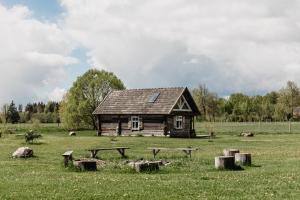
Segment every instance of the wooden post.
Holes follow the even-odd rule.
[[[118,118],[118,135],[121,135],[122,129],[121,124],[121,120],[119,115]]]
[[[102,132],[101,131],[101,119],[100,115],[97,115],[98,125],[97,136],[101,136]]]
[[[195,129],[195,124],[194,120],[195,122],[195,117],[193,115],[192,120],[192,125],[194,131]]]
[[[163,129],[164,133],[164,136],[167,136],[168,132],[168,125],[167,116],[164,116],[164,131]]]

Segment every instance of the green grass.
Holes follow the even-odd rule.
[[[176,139],[160,137],[116,137],[117,141],[111,141],[109,137],[96,137],[93,131],[78,132],[77,137],[71,137],[61,129],[45,127],[40,129],[44,137],[35,144],[25,144],[24,139],[13,135],[4,135],[0,140],[0,199],[300,199],[300,164],[300,149],[300,134],[283,134],[269,130],[268,134],[257,134],[252,138],[237,137],[238,130],[231,132],[222,131],[217,134],[217,138],[211,141],[207,139]],[[118,153],[112,151],[100,152],[101,158],[108,162],[105,166],[96,172],[77,172],[63,167],[63,159],[61,155],[65,150],[73,149],[75,158],[85,157],[88,153],[85,149],[97,147],[127,146],[132,148],[126,152],[130,159],[137,159],[142,157],[146,159],[153,159],[150,151],[145,148],[150,147],[185,147],[189,146],[200,147],[199,151],[193,153],[192,159],[186,158],[182,152],[169,152],[163,151],[158,154],[158,159],[166,159],[172,162],[169,166],[162,167],[158,173],[136,173],[122,162],[125,160],[120,158]],[[221,154],[223,148],[239,148],[242,152],[251,152],[254,166],[248,167],[241,171],[218,171],[214,169],[214,157]],[[36,157],[28,159],[14,159],[10,157],[11,153],[21,146],[29,146],[34,150]],[[206,129],[201,126],[200,133],[204,133]],[[22,129],[16,131],[21,134]]]
[[[289,133],[295,133],[300,134],[300,122],[291,122],[291,129],[289,129],[289,122],[260,122],[262,123],[256,122],[242,122],[238,123],[234,122],[210,122],[203,122],[201,123],[196,123],[195,127],[198,133],[198,134],[208,132],[208,130],[212,130],[218,134],[238,134],[242,132],[262,133],[267,134],[273,134],[280,133],[278,134]]]

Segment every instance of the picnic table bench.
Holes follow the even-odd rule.
[[[191,158],[191,154],[193,150],[194,151],[198,150],[198,148],[171,148],[155,147],[149,147],[148,149],[152,150],[152,151],[154,158],[155,158],[158,153],[162,150],[173,151],[182,151],[188,156]]]
[[[112,150],[116,150],[121,154],[122,158],[123,158],[127,157],[125,155],[125,150],[127,149],[131,149],[127,147],[114,147],[110,148],[92,148],[87,150],[91,152],[91,156],[92,158],[96,158],[97,153],[100,151]]]

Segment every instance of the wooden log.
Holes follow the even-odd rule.
[[[215,157],[215,168],[218,169],[235,169],[235,157],[233,156],[218,156],[220,157]]]
[[[235,156],[235,163],[237,164],[247,166],[245,165],[250,166],[251,164],[251,154],[249,153],[236,153]]]
[[[241,152],[237,149],[224,149],[223,152],[224,156],[234,156],[235,154]]]

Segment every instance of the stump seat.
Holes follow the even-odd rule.
[[[235,156],[235,163],[238,164],[246,166],[250,166],[251,164],[251,154],[249,153],[236,153]]]
[[[235,157],[233,156],[218,156],[220,157],[215,157],[215,168],[218,169],[235,169],[236,165],[235,167]]]
[[[161,161],[141,161],[134,163],[134,168],[136,172],[140,172],[155,171],[159,170],[159,166],[161,162]]]
[[[224,149],[223,152],[224,156],[234,156],[236,153],[240,153],[239,149]]]
[[[73,160],[73,165],[82,171],[96,171],[97,169],[97,164],[95,160],[75,160],[74,162]]]

